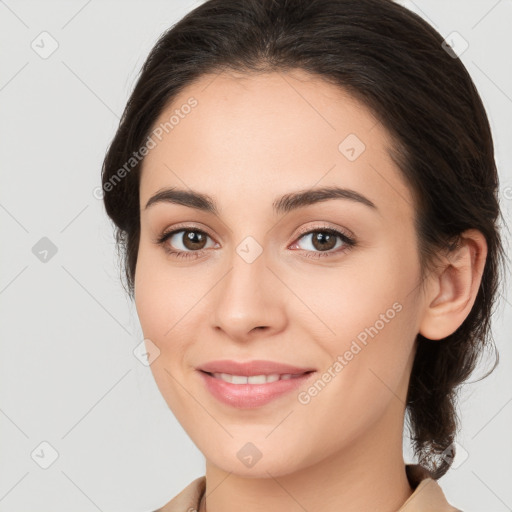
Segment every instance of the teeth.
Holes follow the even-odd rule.
[[[292,374],[282,374],[284,375],[276,374],[265,375],[249,376],[244,376],[234,375],[223,373],[213,373],[213,377],[223,380],[229,383],[236,384],[263,384],[268,383],[275,382],[279,380],[287,380],[292,378]]]

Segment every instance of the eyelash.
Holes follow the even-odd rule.
[[[316,233],[327,233],[339,237],[345,245],[345,248],[334,251],[304,251],[309,252],[313,252],[314,255],[308,255],[303,257],[314,258],[329,257],[340,253],[347,252],[356,245],[356,241],[351,237],[344,233],[329,227],[317,227],[299,234],[297,241],[308,235]],[[201,257],[203,252],[209,249],[204,249],[197,251],[176,251],[169,248],[166,241],[174,235],[181,232],[194,232],[203,234],[210,238],[210,235],[204,231],[194,227],[184,227],[163,233],[153,242],[164,247],[165,252],[175,258],[197,258]]]

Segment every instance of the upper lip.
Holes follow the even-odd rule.
[[[255,360],[244,362],[240,362],[229,360],[219,360],[206,363],[196,369],[209,373],[226,373],[231,375],[248,376],[278,374],[282,375],[287,374],[302,374],[308,372],[315,371],[315,368],[305,367],[303,368],[287,364],[264,360]]]

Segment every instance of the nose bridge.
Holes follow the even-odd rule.
[[[277,284],[269,282],[276,279],[267,267],[270,263],[269,254],[253,236],[247,236],[235,247],[230,259],[230,269],[224,276],[219,284],[217,293],[214,320],[215,325],[220,327],[234,337],[244,336],[256,327],[269,327],[276,328],[282,320],[284,313]]]

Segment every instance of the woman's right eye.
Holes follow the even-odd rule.
[[[182,258],[200,257],[206,248],[205,243],[210,236],[202,230],[189,228],[185,229],[180,229],[162,233],[156,243],[163,246],[164,250],[173,257]]]

